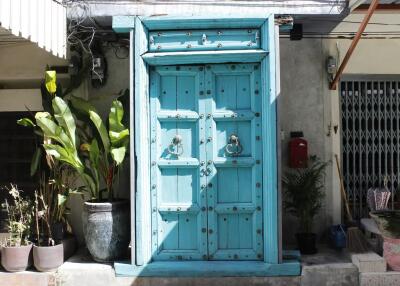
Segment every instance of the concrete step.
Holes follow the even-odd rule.
[[[25,286],[29,285],[30,286],[55,286],[60,285],[56,283],[57,279],[56,278],[56,274],[47,273],[43,273],[31,271],[27,271],[15,273],[1,272],[0,270],[0,286]]]
[[[303,266],[301,278],[301,285],[304,286],[354,286],[358,285],[358,269],[351,263],[335,263],[331,264],[324,264]]]
[[[377,254],[373,252],[367,252],[369,253],[351,254],[351,259],[353,263],[358,269],[360,273],[375,272],[386,272],[387,270],[387,264],[385,259]]]
[[[359,285],[362,286],[399,286],[400,284],[400,272],[390,271],[386,271],[388,272],[376,272],[360,273],[359,278]]]

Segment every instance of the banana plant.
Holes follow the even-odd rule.
[[[89,162],[90,169],[90,173],[97,188],[101,182],[105,185],[109,200],[113,200],[114,183],[121,165],[125,159],[129,143],[129,130],[122,122],[124,114],[124,109],[122,103],[118,100],[113,100],[108,118],[108,124],[104,123],[94,106],[84,99],[72,96],[70,100],[71,105],[76,114],[86,123],[80,128],[85,130],[89,127],[91,136],[85,136],[81,137],[86,141],[81,144],[81,150],[85,151]],[[97,200],[102,200],[102,195],[98,188],[95,196]]]
[[[18,124],[25,126],[29,126],[39,130],[43,135],[44,140],[43,147],[47,155],[48,155],[55,160],[66,164],[73,168],[80,176],[84,182],[87,190],[88,190],[92,197],[95,197],[98,189],[96,182],[92,177],[91,173],[79,156],[78,150],[79,142],[78,138],[76,136],[76,127],[75,120],[70,109],[65,101],[56,95],[52,101],[52,106],[54,113],[54,117],[48,112],[37,112],[35,115],[35,122],[34,122],[28,118],[19,119]],[[41,156],[39,150],[39,154],[35,154],[32,162],[31,169],[35,171],[35,165],[39,164]]]

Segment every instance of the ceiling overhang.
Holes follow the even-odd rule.
[[[53,0],[0,0],[0,44],[14,43],[28,40],[37,44],[41,48],[61,58],[65,58],[67,49],[66,41],[67,36],[66,25],[66,8],[58,2]]]

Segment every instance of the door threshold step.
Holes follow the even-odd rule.
[[[301,274],[301,269],[300,262],[296,260],[284,260],[284,262],[279,264],[271,264],[259,261],[162,261],[152,262],[146,265],[140,266],[133,265],[128,262],[116,262],[114,265],[116,276],[153,277],[255,277],[278,276],[297,276]]]

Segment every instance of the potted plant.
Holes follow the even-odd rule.
[[[84,234],[87,246],[94,260],[101,262],[112,261],[126,256],[130,239],[129,226],[129,201],[125,200],[116,199],[114,195],[114,186],[117,176],[128,151],[129,137],[129,129],[123,125],[124,109],[120,100],[113,100],[108,119],[108,125],[104,123],[95,108],[88,102],[82,99],[75,97],[71,97],[71,104],[83,124],[80,129],[88,131],[85,136],[81,136],[82,141],[81,148],[85,157],[87,172],[92,179],[94,185],[89,185],[91,196],[91,200],[84,203],[84,211],[82,215],[83,220]],[[102,190],[100,185],[105,185]]]
[[[68,164],[62,161],[56,160],[44,150],[43,144],[52,144],[53,139],[46,134],[42,129],[29,118],[22,118],[16,122],[24,126],[32,128],[35,135],[37,147],[31,162],[31,176],[37,176],[39,192],[36,199],[36,226],[41,226],[35,228],[36,232],[36,247],[34,247],[34,253],[43,252],[41,247],[46,247],[47,251],[56,251],[51,249],[57,249],[56,255],[53,260],[59,261],[59,252],[62,247],[57,245],[64,244],[65,259],[73,254],[76,248],[76,244],[74,236],[70,234],[66,236],[68,227],[68,223],[65,216],[67,213],[67,208],[66,204],[70,195],[79,192],[74,186],[76,178],[74,174],[74,169]],[[45,75],[45,81],[41,84],[42,101],[45,112],[39,112],[34,115],[35,117],[46,116],[53,118],[57,118],[62,122],[73,119],[71,114],[63,114],[61,110],[62,106],[52,104],[54,98],[61,94],[61,86],[56,83],[56,73],[53,71],[47,71]],[[36,268],[46,269],[46,267],[37,266]]]
[[[30,234],[30,229],[32,221],[33,211],[31,202],[27,199],[25,199],[21,196],[21,192],[16,185],[11,184],[10,188],[6,188],[8,191],[12,199],[12,205],[6,199],[4,204],[8,215],[8,222],[9,237],[2,243],[1,252],[1,263],[5,270],[12,272],[25,271],[31,264],[31,254],[32,244],[28,238]]]
[[[53,237],[54,221],[57,217],[58,207],[58,200],[54,199],[51,187],[45,180],[42,180],[40,185],[39,192],[35,192],[35,225],[36,243],[33,247],[33,251],[34,265],[37,270],[44,272],[55,271],[64,263],[64,252],[63,245],[60,239],[56,241]]]
[[[129,226],[129,201],[114,199],[114,184],[118,173],[126,154],[129,141],[129,131],[122,123],[124,112],[121,102],[117,100],[113,101],[108,120],[108,126],[102,121],[95,108],[86,101],[78,98],[72,98],[71,103],[77,113],[76,116],[87,121],[80,121],[84,124],[79,130],[80,137],[76,137],[77,128],[75,119],[65,101],[56,95],[52,101],[54,116],[47,112],[39,112],[35,114],[36,124],[30,123],[40,128],[46,138],[52,140],[43,144],[46,153],[56,161],[65,163],[72,167],[81,178],[84,183],[84,187],[89,193],[91,200],[85,203],[83,217],[84,234],[88,249],[96,261],[111,261],[123,257],[127,252],[130,239]],[[105,190],[101,190],[101,183],[105,186]],[[103,193],[108,194],[103,197]]]
[[[296,169],[291,171],[287,171],[283,177],[283,186],[285,194],[284,206],[287,211],[299,219],[299,231],[296,235],[296,237],[299,249],[302,254],[313,254],[317,252],[316,243],[317,235],[312,232],[314,218],[318,213],[322,206],[322,202],[324,198],[324,181],[325,169],[328,163],[329,162],[322,162],[317,156],[310,156],[309,161],[306,168]]]

